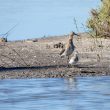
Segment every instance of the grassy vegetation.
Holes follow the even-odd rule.
[[[109,37],[110,39],[110,0],[101,0],[102,4],[101,2],[101,6],[96,9],[92,9],[91,11],[91,15],[87,22],[87,27],[91,30],[91,34],[97,37],[105,37],[105,38]]]

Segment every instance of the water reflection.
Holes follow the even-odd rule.
[[[66,85],[67,83],[67,88],[68,90],[72,90],[72,91],[76,90],[77,84],[76,86],[77,82],[77,79],[75,78],[69,78],[65,79],[65,81]]]
[[[110,81],[110,77],[96,77],[92,78],[88,77],[90,78],[78,78],[58,79],[29,79],[9,80],[0,80],[0,110],[44,110],[42,109],[51,110],[96,110],[100,110],[98,109],[105,110],[110,110],[110,85],[109,87]]]
[[[74,99],[76,98],[75,93],[75,92],[77,89],[77,78],[68,78],[65,80],[66,84],[65,82],[66,85],[64,86],[67,86],[67,92],[68,90],[70,95],[71,93],[71,98],[69,98],[68,103],[67,101],[68,105],[68,109],[66,110],[73,110],[74,108]]]

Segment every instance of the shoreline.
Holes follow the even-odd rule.
[[[82,76],[80,77],[89,76],[109,76],[110,74],[110,43],[110,39],[106,39],[102,38],[97,39],[97,43],[96,44],[96,39],[91,38],[89,35],[85,34],[81,34],[80,38],[75,37],[73,41],[75,45],[76,46],[80,56],[80,60],[79,61],[75,67],[73,66],[67,67],[67,59],[65,58],[60,58],[59,52],[61,51],[61,48],[54,48],[54,44],[56,44],[60,42],[64,44],[65,44],[68,38],[66,35],[57,37],[43,38],[37,39],[39,40],[35,42],[31,41],[5,42],[4,45],[0,44],[1,45],[0,50],[1,55],[0,62],[0,79],[12,79],[31,78],[60,78],[73,77]]]
[[[110,68],[104,67],[89,66],[85,66],[77,65],[77,67],[68,67],[64,65],[52,65],[54,66],[49,66],[41,67],[43,66],[37,67],[18,67],[4,68],[0,69],[0,79],[14,79],[35,78],[62,78],[77,77],[87,77],[94,76],[92,77],[97,76],[110,76]]]

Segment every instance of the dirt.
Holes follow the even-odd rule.
[[[68,37],[68,35],[60,36],[56,36],[45,38],[41,38],[36,41],[38,42],[28,41],[16,41],[10,42],[0,43],[0,79],[9,78],[58,78],[66,77],[87,76],[101,76],[110,75],[110,39],[98,38],[91,38],[89,35],[85,34],[80,34],[80,37],[75,36],[73,41],[79,54],[79,61],[75,66],[73,65],[68,65],[66,56],[65,58],[61,58],[59,54],[61,50],[61,48],[54,48],[54,44],[61,42],[61,43],[66,44]]]

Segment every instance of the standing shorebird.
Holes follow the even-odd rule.
[[[75,51],[73,57],[72,56],[69,62],[69,64],[73,65],[77,65],[76,64],[79,60],[79,58],[78,51]]]
[[[67,61],[69,60],[69,57],[73,52],[75,48],[74,44],[73,43],[73,36],[75,35],[79,36],[79,35],[73,32],[71,32],[69,36],[69,39],[66,46],[65,45],[65,49],[64,47],[60,53],[61,57],[61,58],[65,56],[67,56],[68,60]]]

